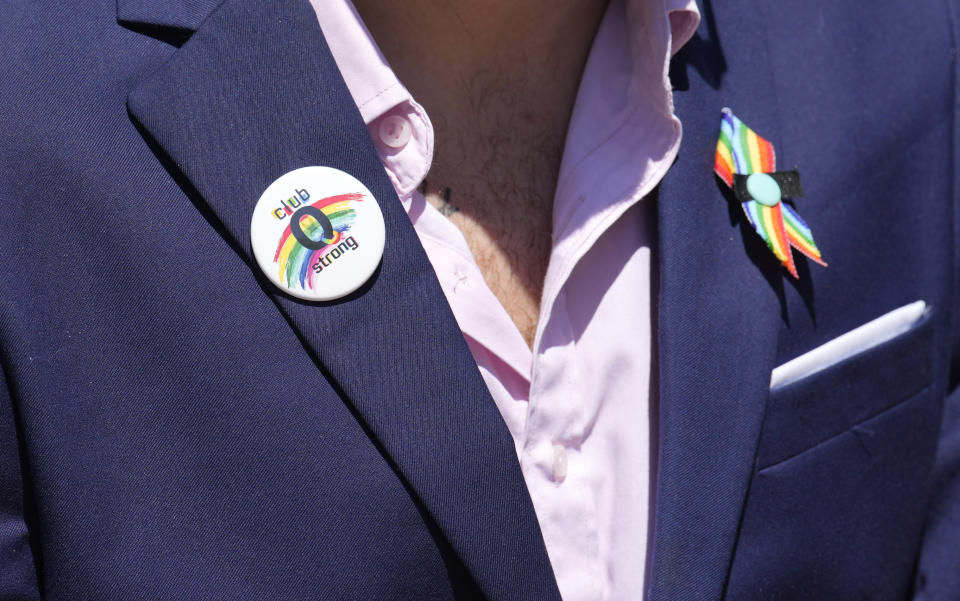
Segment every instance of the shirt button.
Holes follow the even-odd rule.
[[[412,133],[412,127],[410,121],[403,117],[398,115],[391,115],[384,118],[380,123],[378,131],[381,142],[388,147],[396,149],[404,147],[410,140]]]
[[[556,484],[561,484],[565,479],[567,472],[567,453],[565,447],[557,443],[553,443],[553,466],[554,480]]]

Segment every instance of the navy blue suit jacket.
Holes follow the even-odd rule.
[[[306,0],[8,0],[0,6],[0,438],[0,599],[419,599],[559,600],[559,595],[509,435],[480,377],[407,216],[398,202]],[[676,110],[685,127],[681,154],[657,191],[659,450],[649,595],[651,600],[960,599],[960,396],[956,393],[957,323],[956,6],[941,3],[725,0],[703,10],[701,30],[673,62]],[[368,284],[346,299],[317,305],[286,297],[265,280],[249,254],[251,208],[267,185],[286,171],[308,165],[330,165],[360,178],[382,204],[388,234],[382,265]],[[725,105],[775,144],[781,167],[799,166],[806,195],[795,203],[812,227],[830,268],[800,266],[800,280],[790,279],[756,237],[711,171],[721,109]],[[915,299],[933,309],[906,334],[770,394],[771,368]]]

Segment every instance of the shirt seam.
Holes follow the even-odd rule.
[[[361,109],[365,107],[372,102],[382,96],[387,92],[397,87],[401,86],[400,81],[395,81],[386,87],[382,89],[375,94],[371,96],[361,103],[358,108]],[[377,117],[371,120],[371,122],[379,118],[379,114]]]

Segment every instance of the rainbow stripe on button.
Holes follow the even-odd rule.
[[[323,242],[324,246],[315,250],[306,247],[298,242],[291,229],[291,225],[287,225],[281,234],[274,258],[281,279],[290,287],[297,285],[303,289],[312,289],[315,270],[310,268],[325,252],[335,247],[354,224],[356,215],[350,203],[363,201],[364,197],[363,193],[349,193],[324,198],[309,205],[321,210],[330,221],[333,229],[332,239],[323,239],[322,229],[318,221],[308,215],[302,218],[301,227],[306,235],[317,242]]]

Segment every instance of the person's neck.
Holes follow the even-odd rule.
[[[553,0],[415,0],[408,2],[391,2],[383,0],[354,0],[355,6],[400,80],[438,122],[475,116],[479,104],[498,103],[497,93],[503,93],[512,110],[521,116],[531,114],[540,119],[558,121],[565,125],[569,118],[582,70],[593,38],[607,0],[576,0],[560,2]]]

